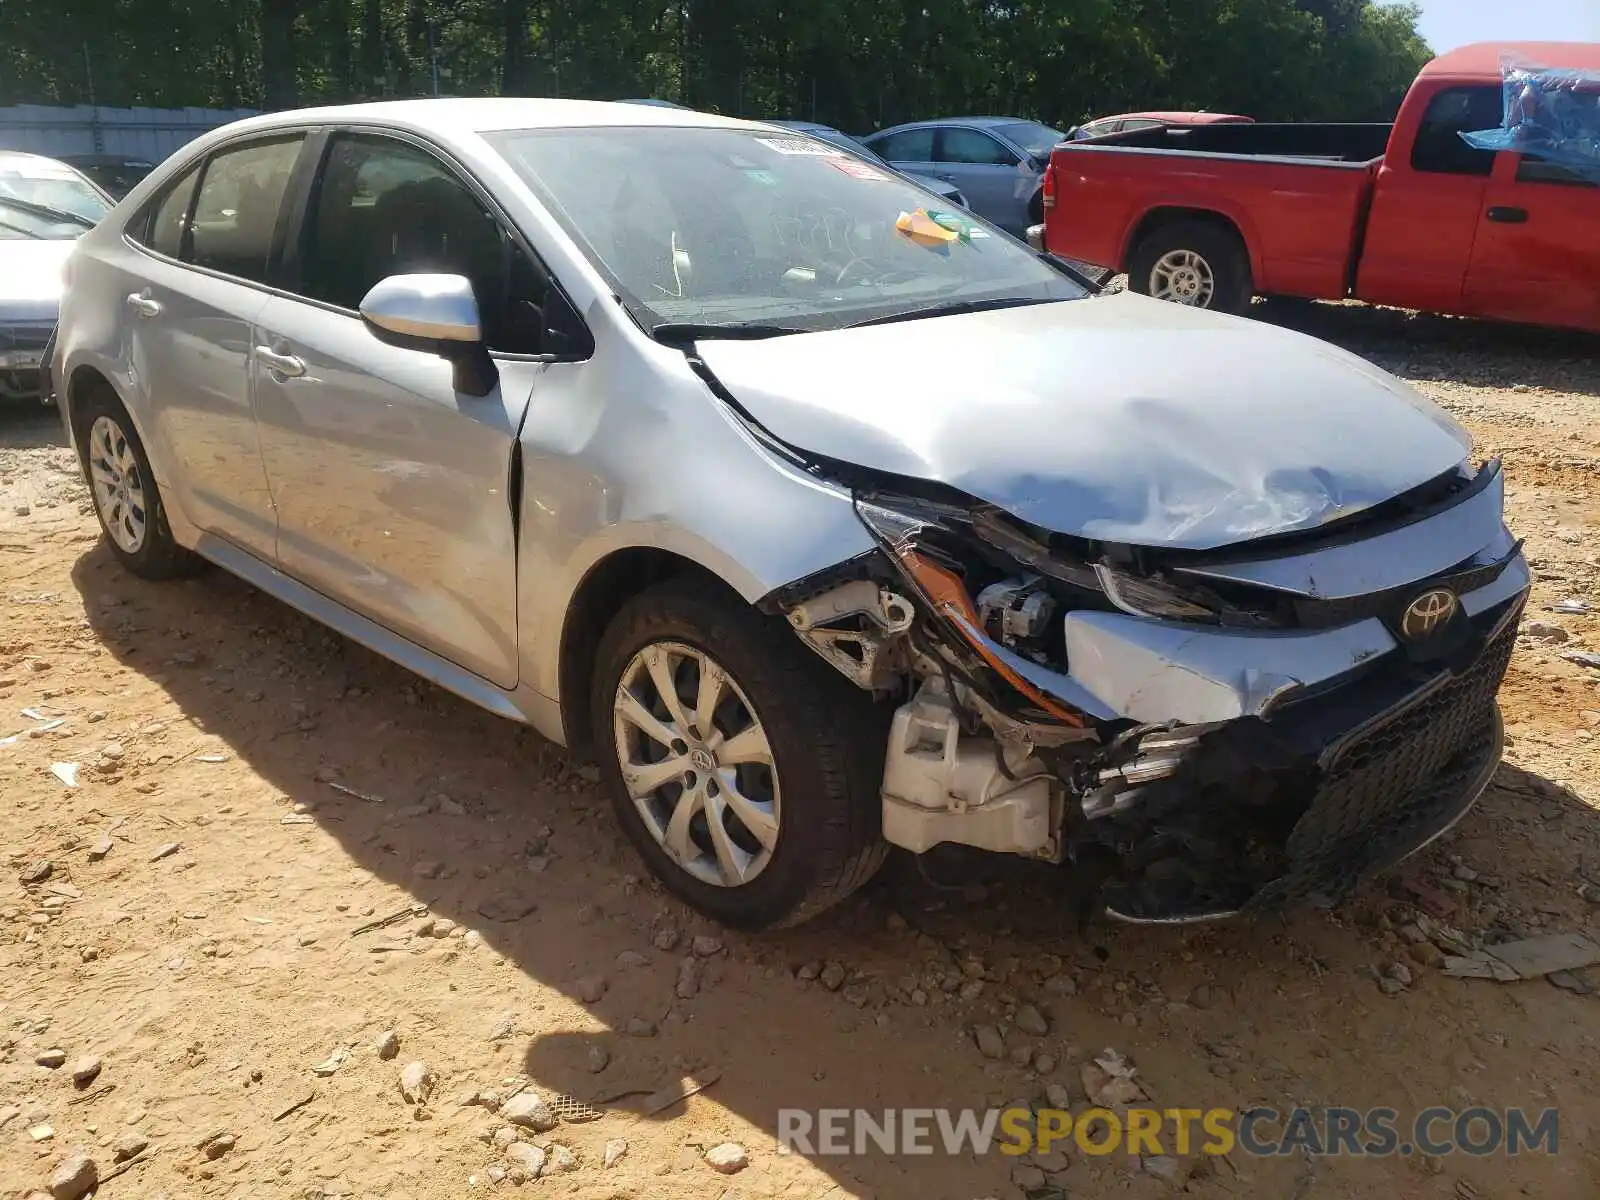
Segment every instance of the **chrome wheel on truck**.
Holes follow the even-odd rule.
[[[1148,294],[1154,298],[1201,308],[1209,307],[1215,293],[1215,277],[1209,262],[1201,255],[1193,250],[1180,249],[1171,251],[1159,258],[1152,269]]]
[[[1134,247],[1128,262],[1129,287],[1134,291],[1168,302],[1229,313],[1240,313],[1248,309],[1253,289],[1249,258],[1242,243],[1229,227],[1210,221],[1174,220],[1146,232]]]

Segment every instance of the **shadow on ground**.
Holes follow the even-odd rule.
[[[761,1128],[775,1132],[779,1108],[979,1107],[1043,1098],[1046,1081],[1065,1084],[1082,1103],[1077,1063],[1108,1045],[1133,1056],[1164,1105],[1383,1104],[1406,1110],[1439,1103],[1530,1104],[1532,1046],[1556,1051],[1537,1071],[1546,1104],[1587,1087],[1581,1023],[1596,1001],[1532,983],[1519,992],[1417,972],[1418,984],[1398,998],[1382,995],[1370,970],[1405,953],[1387,912],[1396,902],[1377,884],[1347,912],[1196,929],[1099,929],[1094,945],[1070,926],[1055,871],[1000,859],[936,882],[902,859],[841,910],[802,930],[763,938],[734,936],[699,921],[647,881],[587,773],[546,742],[427,685],[220,572],[162,587],[131,580],[97,544],[73,568],[94,633],[110,655],[159,684],[198,728],[219,738],[286,799],[302,803],[358,866],[475,930],[528,978],[576,997],[581,979],[603,974],[610,987],[589,1006],[603,1032],[531,1031],[525,1069],[542,1087],[586,1099],[659,1089],[689,1072],[720,1070],[711,1098]],[[1578,857],[1597,846],[1596,813],[1547,781],[1507,768],[1450,848],[1480,867],[1474,883],[1457,880],[1439,850],[1411,873],[1462,927],[1517,934],[1586,920],[1573,886]],[[848,1194],[890,1197],[1006,1195],[1012,1159],[871,1157],[825,1159],[817,1165]],[[1450,1195],[1413,1161],[1333,1166],[1336,1194]],[[1237,1178],[1196,1176],[1191,1189],[1286,1196],[1308,1176],[1299,1158],[1245,1164]],[[1080,1161],[1056,1181],[1080,1194],[1163,1195],[1170,1186],[1127,1167]],[[1458,1172],[1489,1189],[1549,1177],[1549,1163],[1485,1158]],[[973,1046],[977,1022],[1003,1029],[1006,1058],[986,1061]],[[1039,1005],[1050,1022],[1046,1035],[1012,1025],[1019,1001]],[[833,961],[844,969],[836,990],[795,978]],[[318,769],[383,803],[360,800],[318,782]],[[693,937],[716,937],[727,951],[697,958]],[[696,995],[677,995],[677,978],[692,959]],[[619,967],[624,950],[649,955],[649,967]],[[598,1044],[613,1064],[596,1076],[589,1059]],[[1586,1130],[1562,1128],[1576,1146]]]

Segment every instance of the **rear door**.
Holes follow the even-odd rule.
[[[956,184],[966,196],[970,210],[1014,233],[1019,233],[1027,224],[1027,195],[1023,194],[1025,184],[1030,195],[1032,178],[1024,179],[1021,169],[1021,157],[998,139],[983,130],[962,126],[944,126],[939,129],[935,147],[936,163],[935,174]]]
[[[253,357],[263,457],[279,510],[279,558],[285,572],[391,630],[504,688],[517,684],[516,524],[512,506],[513,448],[535,384],[547,365],[536,361],[548,278],[479,189],[454,166],[424,144],[384,134],[347,132],[331,136],[290,255],[292,297],[274,298],[259,316]],[[472,280],[488,345],[497,362],[499,385],[485,397],[456,392],[449,363],[432,354],[387,345],[367,331],[357,310],[368,289],[387,276],[414,272],[455,272]]]
[[[1357,277],[1356,294],[1364,300],[1445,313],[1462,313],[1464,287],[1475,240],[1479,233],[1495,154],[1468,146],[1459,133],[1496,127],[1502,119],[1502,91],[1498,85],[1445,83],[1429,97],[1418,96],[1421,118],[1404,112],[1391,137],[1391,149],[1377,175]]]
[[[1600,331],[1600,185],[1538,155],[1501,152],[1488,189],[1466,284],[1466,310],[1476,316]]]
[[[166,189],[128,231],[146,253],[122,296],[140,405],[150,414],[169,486],[184,514],[201,528],[270,561],[276,544],[276,517],[258,446],[249,373],[252,323],[267,304],[284,204],[305,141],[302,132],[226,145]]]

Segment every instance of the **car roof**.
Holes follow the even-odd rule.
[[[992,129],[1007,125],[1018,124],[1037,124],[1029,118],[997,116],[965,116],[930,119],[900,124],[877,132],[873,136],[902,131],[941,126],[958,126],[985,129]]]
[[[1462,46],[1437,57],[1423,67],[1418,77],[1445,76],[1500,79],[1502,58],[1550,69],[1600,69],[1600,42],[1484,42]]]
[[[843,132],[834,127],[823,123],[812,121],[770,118],[765,123],[804,132],[811,131],[818,131]]]
[[[747,129],[761,128],[759,123],[733,119],[684,108],[610,101],[499,97],[401,100],[299,109],[246,118],[221,128],[233,133],[323,124],[379,124],[435,135],[459,135],[521,129],[646,126]]]
[[[1171,124],[1254,123],[1253,118],[1244,115],[1209,112],[1172,110],[1174,111],[1149,111],[1122,113],[1096,118],[1083,124],[1096,124],[1102,121],[1137,119],[1156,120]]]

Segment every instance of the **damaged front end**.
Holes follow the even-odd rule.
[[[1193,922],[1299,903],[1336,904],[1366,875],[1397,862],[1449,828],[1475,802],[1499,762],[1502,737],[1496,700],[1529,581],[1519,546],[1503,527],[1500,466],[1493,464],[1460,471],[1339,526],[1215,552],[1176,554],[1065,537],[1032,527],[996,507],[949,494],[933,499],[857,487],[856,509],[882,549],[769,598],[802,640],[851,681],[895,704],[881,791],[885,839],[918,854],[947,842],[1067,864],[1095,906],[1124,921]]]

